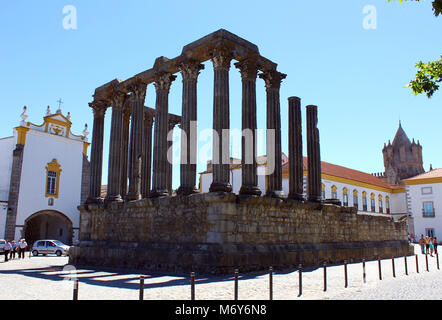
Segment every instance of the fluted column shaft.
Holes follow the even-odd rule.
[[[289,135],[289,193],[288,197],[292,199],[299,200],[303,200],[303,165],[302,142],[302,132],[301,109],[301,100],[297,97],[291,97],[288,99],[289,103],[289,120],[288,118]]]
[[[147,113],[145,113],[144,128],[144,156],[145,154],[142,170],[142,174],[141,189],[142,197],[145,198],[149,197],[150,193],[151,182],[152,162],[152,137],[153,117]]]
[[[167,150],[168,142],[167,144],[168,124],[168,97],[171,84],[176,78],[176,76],[166,73],[159,76],[155,81],[156,95],[155,125],[154,132],[154,148],[153,171],[153,187],[151,195],[155,197],[168,195],[168,179],[167,175],[168,167]]]
[[[173,176],[173,164],[172,166],[173,158],[173,141],[168,139],[167,144],[167,156],[168,160],[167,173],[167,189],[170,196],[173,192],[172,188]],[[173,122],[169,120],[168,134],[171,139],[173,136],[173,130],[177,123]]]
[[[131,109],[127,98],[126,102],[125,107],[123,111],[123,125],[122,142],[122,146],[121,150],[122,154],[122,163],[121,168],[122,166],[121,177],[121,196],[124,197],[126,196],[128,185],[128,163],[129,159],[128,155],[129,151],[129,131],[130,127]]]
[[[320,154],[319,131],[317,127],[317,106],[311,105],[306,107],[307,111],[307,141],[308,163],[308,201],[321,202],[321,163]]]
[[[112,98],[112,111],[111,130],[109,154],[108,171],[108,185],[106,201],[122,201],[121,192],[121,155],[123,127],[123,110],[124,102],[126,98],[126,94],[116,92]]]
[[[281,81],[287,76],[274,70],[270,70],[260,74],[260,78],[264,79],[266,86],[266,98],[267,106],[266,110],[267,122],[266,142],[267,158],[267,185],[266,196],[273,197],[280,197],[283,195],[282,186],[282,165],[281,132],[280,98],[280,89]]]
[[[91,150],[90,173],[90,184],[89,195],[86,203],[96,203],[101,202],[101,184],[102,176],[103,154],[104,128],[104,123],[105,113],[108,106],[107,106],[105,102],[95,101],[89,104],[92,107],[94,115],[93,132]]]
[[[130,147],[131,151],[131,161],[129,165],[131,166],[129,181],[129,189],[126,198],[128,200],[137,200],[141,198],[141,174],[139,166],[139,162],[144,163],[144,115],[145,107],[144,107],[146,91],[146,83],[138,82],[129,88],[132,93],[132,125],[133,131],[131,135]]]
[[[212,158],[213,164],[213,180],[209,190],[211,192],[221,191],[226,192],[231,192],[232,188],[230,181],[230,152],[229,148],[230,142],[229,132],[230,126],[229,99],[229,76],[230,62],[232,58],[228,51],[222,50],[215,50],[213,54],[212,59],[214,70],[214,94],[213,117],[213,154]]]
[[[190,61],[180,65],[183,82],[182,105],[182,115],[181,128],[183,133],[181,139],[181,153],[180,176],[180,186],[177,193],[179,194],[188,195],[197,192],[196,185],[196,171],[197,149],[197,129],[196,125],[197,117],[197,81],[200,70],[204,69],[205,66],[195,61]]]
[[[261,191],[258,187],[257,164],[256,162],[257,136],[256,131],[257,127],[256,110],[256,82],[258,67],[255,61],[251,60],[244,60],[235,64],[235,66],[240,69],[242,80],[242,161],[242,185],[239,193],[245,195],[260,195]]]

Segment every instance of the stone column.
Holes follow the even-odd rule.
[[[168,139],[167,144],[167,156],[168,160],[167,173],[167,188],[169,195],[173,194],[172,186],[173,178],[173,164],[172,166],[173,158],[173,151],[172,149],[173,145],[173,141]],[[172,121],[169,119],[168,135],[170,135],[170,137],[173,137],[173,132],[174,128],[177,124],[177,122],[176,121]]]
[[[243,195],[261,195],[261,191],[258,187],[258,182],[256,156],[257,138],[256,131],[257,127],[256,110],[256,81],[258,70],[258,66],[254,60],[247,59],[235,64],[236,67],[240,70],[242,79],[242,161],[242,185],[239,193]]]
[[[168,195],[168,179],[167,175],[168,167],[167,151],[168,117],[168,97],[171,84],[177,77],[169,73],[165,73],[158,76],[155,82],[156,94],[156,109],[155,114],[154,145],[153,170],[153,187],[151,195],[155,197],[164,196]]]
[[[121,192],[121,154],[123,127],[123,110],[126,94],[119,92],[114,92],[112,99],[112,111],[111,130],[109,154],[108,171],[108,185],[106,201],[122,201]]]
[[[297,97],[291,97],[288,99],[289,103],[289,118],[288,120],[289,132],[289,193],[288,198],[298,200],[303,200],[303,165],[302,142],[302,133],[301,110],[301,99]]]
[[[122,154],[122,160],[121,158],[122,163],[121,168],[122,166],[121,177],[121,195],[123,198],[127,194],[128,184],[128,167],[129,155],[128,157],[129,149],[129,133],[131,113],[131,107],[129,101],[132,99],[127,99],[123,111],[123,125],[122,142],[122,146],[121,150]]]
[[[308,201],[319,202],[321,201],[321,163],[320,154],[319,131],[317,127],[317,106],[310,105],[306,107],[307,113],[307,141],[308,163]]]
[[[282,186],[282,161],[281,138],[281,126],[280,103],[280,89],[281,81],[286,78],[286,75],[275,70],[271,70],[262,73],[258,76],[265,81],[266,91],[267,108],[266,112],[267,118],[267,136],[266,140],[267,160],[267,185],[266,196],[273,197],[280,197],[283,195]]]
[[[228,50],[219,49],[215,49],[211,59],[213,63],[214,71],[214,94],[213,117],[213,134],[218,136],[213,138],[213,155],[212,159],[213,175],[213,180],[209,189],[210,193],[219,191],[228,192],[232,192],[232,187],[230,183],[230,152],[229,147],[230,143],[229,138],[230,119],[229,108],[229,76],[230,62],[232,57]]]
[[[183,195],[188,195],[197,192],[196,185],[196,171],[197,149],[197,129],[196,125],[197,117],[197,80],[200,70],[204,69],[205,66],[195,61],[190,61],[180,65],[183,82],[182,107],[182,113],[181,128],[184,136],[181,139],[181,154],[180,177],[180,186],[177,193]]]
[[[108,103],[104,101],[95,101],[89,104],[93,111],[94,116],[93,129],[92,141],[91,150],[90,173],[90,179],[89,196],[85,203],[102,203],[101,192],[102,168],[103,162],[103,151],[104,129],[104,123],[105,113],[108,106]]]
[[[145,111],[144,124],[144,156],[145,154],[142,170],[142,176],[141,187],[142,197],[145,198],[149,197],[151,188],[151,183],[152,161],[152,133],[153,121],[153,117],[154,116]]]
[[[129,189],[126,198],[128,200],[139,200],[141,197],[141,174],[138,169],[133,169],[139,166],[138,161],[144,162],[144,120],[145,106],[146,84],[141,82],[137,82],[128,88],[132,93],[132,131],[130,144],[131,160],[130,165],[131,167],[129,179]]]

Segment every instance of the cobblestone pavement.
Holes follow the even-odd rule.
[[[273,299],[278,300],[358,300],[423,299],[438,300],[442,298],[442,270],[437,269],[436,257],[428,256],[429,271],[426,270],[425,255],[421,255],[419,247],[415,245],[415,251],[418,256],[419,273],[416,272],[416,260],[414,256],[407,257],[408,275],[405,275],[405,261],[403,257],[394,259],[396,277],[393,277],[392,259],[381,260],[382,280],[379,279],[378,261],[366,261],[366,283],[363,282],[363,275],[362,263],[347,264],[349,286],[345,289],[344,265],[327,267],[327,291],[323,292],[323,267],[302,272],[302,295],[298,297],[299,288],[298,283],[299,275],[298,271],[281,272],[276,269],[273,279]],[[68,257],[27,257],[23,260],[14,259],[5,263],[0,255],[0,300],[10,299],[33,300],[39,299],[70,300],[73,296],[73,281],[69,281],[75,271],[80,281],[78,296],[80,300],[136,300],[139,296],[139,273],[111,269],[95,268],[81,268],[77,270],[68,265]],[[190,284],[189,275],[174,275],[154,273],[145,275],[145,284],[144,299],[149,300],[190,300]],[[196,274],[196,300],[233,300],[234,282],[232,276],[205,276]],[[239,286],[239,299],[256,300],[269,300],[269,273],[248,273],[240,275]]]

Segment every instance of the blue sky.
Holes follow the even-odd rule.
[[[308,1],[223,1],[214,5],[206,1],[159,1],[133,0],[127,1],[105,0],[85,1],[42,0],[3,2],[0,6],[0,68],[1,72],[0,85],[1,100],[0,137],[11,136],[13,127],[18,125],[23,106],[28,106],[29,121],[40,124],[48,104],[55,112],[58,98],[63,98],[63,113],[71,112],[74,134],[80,134],[87,122],[92,133],[92,112],[88,106],[95,88],[116,78],[124,80],[144,70],[151,68],[156,58],[162,56],[173,58],[180,54],[183,46],[221,28],[226,29],[258,45],[261,54],[278,64],[278,70],[288,75],[281,85],[281,100],[283,151],[287,152],[287,97],[299,96],[302,100],[305,133],[305,106],[311,103],[318,106],[322,160],[367,172],[380,172],[384,170],[381,150],[384,143],[393,140],[400,119],[407,135],[420,141],[423,146],[424,169],[428,170],[430,162],[435,167],[442,167],[441,131],[442,107],[442,90],[430,99],[412,94],[411,90],[403,87],[415,76],[415,62],[439,59],[441,51],[442,18],[433,17],[430,0],[422,2],[390,3],[386,0]],[[212,99],[213,73],[211,64],[207,63],[200,76],[198,87],[198,117],[201,129],[212,127]],[[232,64],[230,89],[231,128],[241,128],[241,87],[239,74]],[[265,92],[263,80],[257,81],[258,127],[265,128]],[[181,76],[172,85],[169,111],[181,115]],[[77,8],[77,30],[65,30],[62,23],[65,16],[62,11],[67,4]],[[363,9],[367,4],[376,7],[376,30],[363,29]],[[151,84],[147,92],[146,104],[154,108],[155,92]],[[178,167],[174,169],[174,188],[179,186]],[[109,135],[110,111],[106,121],[106,134]],[[107,149],[106,145],[104,173],[107,177]],[[240,149],[233,148],[233,156],[240,157]],[[204,164],[199,164],[198,171],[204,171]]]

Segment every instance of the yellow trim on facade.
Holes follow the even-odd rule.
[[[87,158],[87,151],[90,144],[90,143],[87,142],[83,142],[83,153]]]
[[[60,165],[55,158],[46,166],[46,171],[47,173],[46,178],[46,182],[45,197],[53,197],[58,199],[59,195],[60,179],[60,175],[62,170]],[[56,172],[56,187],[55,194],[50,194],[46,191],[48,191],[48,184],[47,186],[48,180],[48,175],[50,171]]]
[[[404,182],[408,185],[414,185],[425,184],[438,183],[442,183],[442,177],[435,177],[433,178],[426,178],[411,180],[404,180]]]
[[[16,127],[17,133],[18,134],[17,139],[17,144],[22,145],[24,146],[26,141],[26,135],[27,133],[30,129],[26,127]]]

